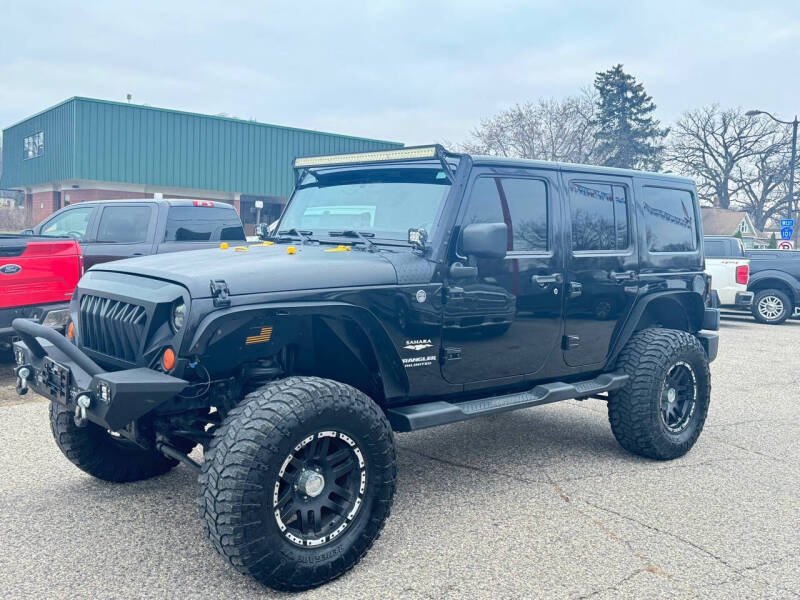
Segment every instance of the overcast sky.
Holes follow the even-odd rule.
[[[643,83],[658,105],[658,117],[667,124],[687,109],[710,103],[770,110],[785,119],[800,111],[800,6],[796,1],[646,2],[571,2],[564,0],[536,2],[435,2],[223,2],[188,1],[63,3],[0,0],[0,129],[74,95],[121,101],[131,92],[134,103],[213,114],[221,113],[266,122],[406,142],[463,141],[480,119],[517,102],[571,94],[592,83],[595,72],[620,62]]]

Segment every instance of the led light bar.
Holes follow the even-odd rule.
[[[393,150],[322,156],[295,158],[294,167],[299,168],[317,166],[326,166],[366,162],[376,162],[415,159],[437,158],[437,146],[426,146]]]

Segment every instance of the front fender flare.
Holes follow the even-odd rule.
[[[215,340],[238,329],[258,314],[264,314],[278,316],[316,316],[337,319],[350,319],[362,328],[370,342],[379,368],[386,400],[407,396],[409,389],[408,377],[399,355],[386,330],[374,314],[364,307],[341,302],[324,302],[313,302],[268,303],[230,307],[210,313],[199,324],[191,342],[186,349],[185,355],[202,355]]]

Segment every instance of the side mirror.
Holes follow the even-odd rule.
[[[461,235],[461,252],[468,256],[475,256],[481,258],[489,258],[500,259],[506,256],[508,243],[507,236],[507,225],[503,223],[476,223],[465,226]]]
[[[23,235],[32,236],[34,235],[34,230],[32,229],[25,229],[21,231],[22,236]]]
[[[267,240],[270,236],[269,224],[265,223],[261,223],[256,227],[255,234],[262,240]]]

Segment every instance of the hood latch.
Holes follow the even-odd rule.
[[[214,307],[225,307],[230,306],[231,302],[230,297],[230,292],[227,284],[225,280],[210,280],[210,289],[213,300]]]

